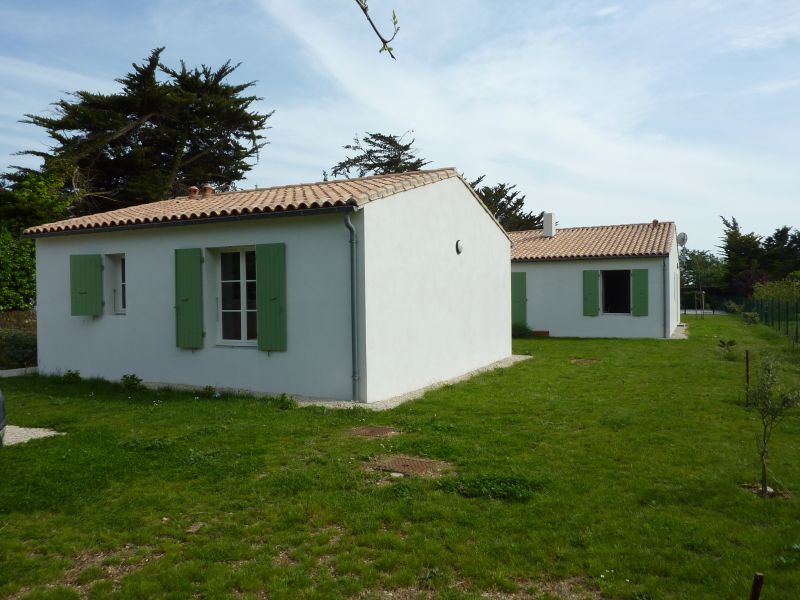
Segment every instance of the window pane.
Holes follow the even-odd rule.
[[[240,284],[237,280],[236,282],[224,282],[221,284],[222,290],[222,310],[239,310],[241,307],[241,291]]]
[[[120,260],[120,265],[121,281],[123,285],[126,281],[126,262],[124,257],[123,256]]]
[[[241,312],[222,312],[222,338],[228,340],[241,340]]]
[[[603,300],[603,312],[608,313],[631,313],[630,277],[630,270],[611,270],[602,272]]]
[[[230,280],[238,280],[240,277],[240,260],[238,252],[227,252],[221,254],[221,267],[222,279],[223,281]]]
[[[126,308],[126,286],[124,282],[121,285],[121,309],[125,310]]]
[[[246,280],[255,280],[256,278],[255,255],[255,251],[248,251],[245,253],[246,271]]]
[[[247,311],[247,340],[257,340],[257,313],[254,311]]]
[[[246,291],[247,295],[246,308],[249,310],[256,310],[256,282],[247,282],[246,285]]]

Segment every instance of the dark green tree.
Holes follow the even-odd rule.
[[[117,80],[123,86],[120,92],[109,94],[78,91],[55,103],[55,116],[26,115],[26,122],[44,129],[54,143],[49,152],[27,151],[22,153],[42,157],[45,172],[55,162],[71,164],[70,175],[64,182],[64,192],[76,198],[70,213],[85,214],[154,201],[183,194],[188,186],[208,182],[221,191],[232,189],[252,166],[265,142],[262,134],[272,113],[260,114],[252,109],[252,104],[261,99],[244,93],[255,83],[232,84],[225,81],[238,66],[227,62],[218,69],[207,67],[188,69],[182,60],[180,69],[172,69],[160,63],[161,48],[156,48],[141,65],[134,64],[132,72]],[[31,170],[18,168],[7,177],[16,186]]]
[[[775,230],[773,234],[765,238],[762,243],[764,267],[768,271],[771,281],[780,280],[785,278],[791,273],[800,269],[800,231],[787,226],[783,226]]]
[[[756,283],[768,280],[768,274],[763,266],[764,254],[760,237],[754,233],[743,233],[737,220],[733,217],[729,220],[721,216],[724,227],[721,248],[725,265],[724,281],[727,287],[728,292],[740,296],[750,296]]]
[[[718,257],[708,251],[700,250],[690,250],[682,248],[679,255],[681,282],[682,287],[691,287],[699,290],[722,287],[725,275],[725,263]]]
[[[410,132],[405,133],[399,136],[395,135],[369,132],[360,140],[356,134],[352,144],[344,145],[344,149],[356,153],[352,156],[348,156],[331,168],[331,173],[334,177],[343,176],[349,178],[354,171],[357,177],[414,171],[420,170],[431,161],[417,157],[417,150],[413,148],[414,138],[407,142],[403,140]]]
[[[538,213],[524,210],[526,196],[516,189],[516,185],[501,183],[491,186],[481,184],[486,176],[482,175],[469,183],[476,193],[506,231],[521,231],[543,228],[543,211]]]

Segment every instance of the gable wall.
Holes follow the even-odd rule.
[[[37,240],[37,285],[40,371],[48,374],[78,369],[83,376],[97,376],[117,381],[125,373],[135,373],[145,381],[200,386],[208,385],[347,400],[351,399],[349,272],[349,236],[340,214],[160,228],[110,233],[98,233],[41,238]],[[283,242],[286,246],[288,351],[265,353],[256,348],[217,345],[217,287],[209,252],[204,251],[204,323],[206,334],[203,348],[195,351],[176,348],[174,249],[179,248],[210,248]],[[126,253],[129,306],[125,315],[109,314],[110,308],[100,317],[71,317],[69,255]]]
[[[452,178],[386,198],[365,206],[364,276],[367,283],[364,300],[367,388],[370,401],[385,399],[455,377],[509,356],[511,352],[510,327],[510,241],[460,180]],[[459,256],[454,247],[460,238],[465,246]]]

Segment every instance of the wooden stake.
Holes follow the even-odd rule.
[[[751,589],[750,600],[759,600],[763,583],[764,577],[763,573],[755,573]]]

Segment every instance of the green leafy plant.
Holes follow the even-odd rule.
[[[10,231],[4,228],[0,228],[0,311],[17,310],[30,310],[36,296],[35,277],[35,247],[33,241],[26,239],[20,239],[19,233]]]
[[[37,361],[37,344],[36,335],[33,333],[15,330],[0,330],[0,369],[11,369],[36,366]]]
[[[533,337],[533,333],[527,326],[516,324],[512,324],[512,338],[529,338]]]
[[[132,373],[128,374],[124,374],[120,380],[124,390],[128,392],[135,392],[144,389],[144,386],[140,377],[135,374]]]
[[[80,371],[76,370],[66,370],[62,376],[62,380],[67,383],[78,383],[82,380],[81,376]]]
[[[277,396],[267,397],[266,399],[267,403],[281,410],[289,410],[294,409],[298,407],[297,401],[293,398],[284,393]]]
[[[729,340],[721,339],[718,344],[718,346],[721,352],[722,356],[725,360],[736,360],[737,356],[735,349],[736,341],[732,339]]]
[[[746,325],[754,325],[760,323],[760,318],[758,312],[742,312],[742,319]]]
[[[741,313],[743,309],[743,305],[735,302],[732,300],[726,300],[723,305],[725,311],[731,314],[737,314]]]
[[[769,359],[763,362],[754,383],[746,388],[746,405],[752,409],[759,418],[760,426],[756,436],[756,442],[761,468],[760,495],[766,497],[769,493],[767,474],[767,465],[770,448],[770,442],[776,426],[794,409],[800,405],[800,391],[783,389],[778,383],[777,373],[778,369],[777,363]]]

